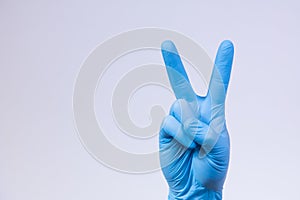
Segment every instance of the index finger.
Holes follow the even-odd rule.
[[[186,72],[182,63],[181,59],[175,46],[173,42],[169,40],[167,40],[162,43],[161,47],[162,55],[164,60],[168,75],[171,86],[177,99],[184,99],[189,102],[197,101],[196,100],[196,95],[193,90],[190,83]]]

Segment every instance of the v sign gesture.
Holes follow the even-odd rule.
[[[222,199],[222,191],[227,172],[229,162],[230,144],[225,118],[225,104],[226,94],[229,82],[234,52],[233,44],[229,41],[223,41],[219,48],[215,61],[207,95],[204,97],[196,95],[189,81],[188,77],[175,46],[171,41],[165,41],[162,45],[162,53],[170,82],[175,95],[177,99],[172,106],[169,114],[162,123],[159,137],[160,159],[162,170],[169,186],[169,199],[185,199],[218,200]]]

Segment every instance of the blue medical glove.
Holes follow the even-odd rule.
[[[162,53],[171,85],[177,99],[171,107],[169,115],[165,117],[162,123],[159,137],[160,157],[160,161],[163,173],[169,185],[169,199],[216,200],[222,199],[222,191],[227,172],[229,162],[230,146],[230,142],[225,119],[225,99],[231,72],[234,51],[233,44],[229,41],[223,41],[220,46],[216,57],[207,95],[204,97],[196,95],[192,88],[179,55],[175,46],[171,41],[165,41],[162,45]]]

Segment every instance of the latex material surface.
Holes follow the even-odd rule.
[[[162,53],[171,85],[177,99],[172,106],[169,114],[162,123],[159,137],[160,159],[162,170],[169,186],[169,199],[222,199],[222,191],[227,172],[229,162],[230,144],[225,118],[225,104],[226,94],[230,77],[232,63],[234,50],[233,45],[230,41],[223,41],[218,50],[207,96],[203,97],[196,95],[192,88],[185,70],[175,45],[170,41],[165,41],[162,45]]]

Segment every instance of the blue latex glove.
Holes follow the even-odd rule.
[[[165,41],[162,45],[162,53],[172,88],[177,99],[172,106],[169,114],[162,123],[159,138],[160,156],[160,160],[163,173],[169,185],[169,199],[186,199],[200,200],[222,199],[222,191],[227,172],[229,162],[230,146],[230,142],[225,120],[225,99],[229,81],[234,51],[233,44],[229,41],[223,41],[218,50],[211,78],[207,95],[202,97],[195,94],[190,84],[189,80],[175,46],[171,41]]]

